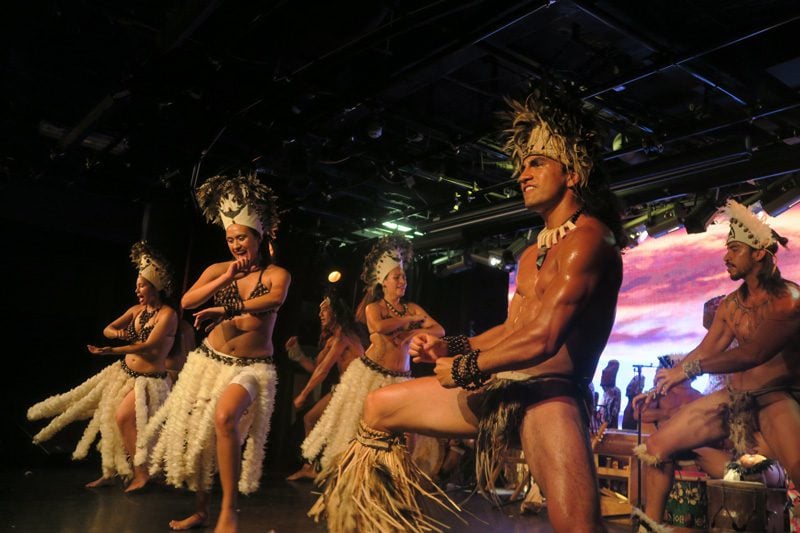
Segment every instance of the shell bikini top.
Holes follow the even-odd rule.
[[[214,305],[218,306],[222,306],[233,301],[243,301],[239,292],[237,281],[235,279],[232,283],[218,290],[214,295]],[[263,268],[259,274],[258,281],[248,297],[245,299],[250,300],[270,293],[270,289],[262,284],[262,277],[264,270]],[[263,316],[275,312],[274,308],[259,312],[248,313],[255,316]]]

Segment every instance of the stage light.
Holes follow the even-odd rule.
[[[338,270],[334,270],[329,273],[327,278],[330,283],[336,283],[340,280],[342,276],[341,272],[337,271]]]
[[[708,226],[713,220],[717,212],[717,207],[713,201],[709,199],[699,199],[683,219],[683,224],[687,233],[691,234],[702,233],[706,231]]]
[[[502,262],[501,269],[507,272],[511,272],[516,269],[517,261],[515,255],[510,248],[503,251],[502,258]]]
[[[776,217],[800,202],[800,188],[792,181],[788,181],[768,189],[764,191],[760,199],[760,202],[764,210],[772,217]]]
[[[389,221],[387,221],[382,223],[382,227],[383,226],[387,228],[405,233],[412,232],[413,228],[404,225]]]
[[[435,274],[439,277],[444,277],[466,271],[474,267],[474,263],[471,254],[467,253],[463,253],[452,257],[451,262],[441,266]]]
[[[665,235],[680,228],[682,224],[678,215],[678,208],[675,204],[671,204],[651,213],[645,225],[648,235],[652,237],[657,238]]]
[[[490,255],[489,258],[489,262],[490,266],[496,267],[500,265],[501,265],[502,261],[500,257],[494,255]]]

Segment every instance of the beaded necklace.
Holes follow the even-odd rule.
[[[393,306],[389,301],[384,298],[383,300],[387,306],[390,311],[391,312],[398,317],[404,317],[408,312],[408,306],[404,303],[402,304],[403,308],[402,312]]]
[[[139,316],[139,324],[140,328],[144,327],[150,320],[152,318],[157,314],[161,307],[156,308],[152,311],[147,311],[147,305],[145,305]]]

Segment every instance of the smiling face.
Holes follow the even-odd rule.
[[[550,210],[561,201],[568,189],[578,179],[573,172],[566,172],[562,163],[542,155],[532,155],[524,158],[518,180],[523,196],[525,207],[540,213]]]
[[[151,283],[141,276],[137,277],[135,292],[139,304],[142,305],[157,306],[159,299],[158,291]]]
[[[389,272],[382,283],[385,298],[389,300],[395,300],[404,296],[407,286],[405,273],[402,267],[398,266]]]
[[[252,229],[246,226],[238,224],[231,224],[226,230],[226,239],[230,252],[236,260],[242,257],[255,260],[258,256],[258,251],[261,241],[261,237]]]

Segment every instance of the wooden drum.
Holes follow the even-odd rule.
[[[779,533],[785,530],[786,489],[769,489],[760,482],[711,480],[707,482],[708,504],[708,526],[712,532],[759,532]]]

